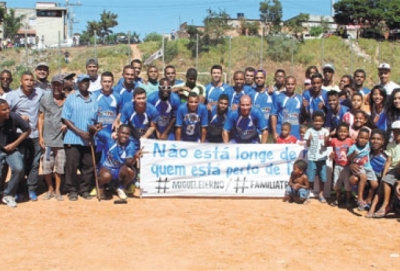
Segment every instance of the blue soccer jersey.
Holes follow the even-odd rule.
[[[387,115],[385,111],[383,111],[380,113],[375,113],[377,112],[373,109],[371,113],[370,118],[372,120],[376,127],[384,131],[386,131],[388,127],[387,122]]]
[[[94,97],[97,101],[98,107],[98,122],[102,124],[104,130],[108,131],[110,134],[112,131],[112,125],[120,111],[122,107],[122,101],[120,96],[117,92],[113,91],[112,93],[108,95],[104,94],[101,90],[97,90],[92,92]]]
[[[208,126],[208,114],[206,106],[200,103],[196,112],[189,112],[188,107],[186,102],[178,108],[176,120],[176,127],[181,127],[181,140],[186,141],[190,141],[197,142],[201,137],[201,128]]]
[[[387,160],[387,156],[383,153],[379,153],[379,154],[374,156],[374,155],[371,154],[370,157],[370,163],[372,167],[373,170],[378,178],[381,178],[384,167]]]
[[[171,94],[168,100],[164,101],[159,97],[159,92],[153,92],[148,96],[147,101],[148,102],[155,106],[159,114],[156,125],[157,129],[158,132],[163,133],[164,133],[170,123],[171,119],[175,117],[179,106],[181,105],[179,96],[175,93],[171,93]]]
[[[230,87],[230,86],[224,83],[219,87],[214,87],[211,82],[205,86],[206,90],[205,99],[205,104],[216,102],[218,102],[219,97],[222,93],[226,92],[224,91]]]
[[[223,114],[218,114],[217,109],[218,105],[214,105],[211,110],[212,111],[208,111],[208,124],[209,122],[207,129],[207,141],[210,142],[221,143],[223,142],[222,137],[222,130],[228,114],[228,112],[227,112]]]
[[[309,121],[311,121],[311,119],[313,112],[318,111],[323,111],[320,107],[319,109],[319,104],[322,103],[326,108],[328,105],[327,91],[323,89],[321,91],[321,94],[316,97],[313,97],[311,94],[310,90],[305,90],[303,93],[303,99],[304,99],[308,102],[308,106],[305,109],[309,112],[310,118],[309,116]]]
[[[280,94],[274,99],[271,114],[277,116],[277,125],[276,130],[279,135],[281,132],[281,125],[286,122],[291,123],[291,134],[300,140],[300,125],[299,118],[302,102],[302,98],[300,94],[293,94],[290,98],[285,92]]]
[[[260,92],[254,90],[248,93],[248,94],[251,98],[253,106],[261,111],[262,114],[267,125],[268,127],[269,123],[269,119],[270,115],[273,105],[273,93],[272,95],[268,94],[268,91]]]
[[[338,126],[343,120],[343,115],[349,111],[349,108],[343,105],[340,105],[339,111],[336,114],[328,105],[328,108],[325,120],[325,125],[323,125],[331,131],[335,130]]]
[[[143,113],[139,113],[134,110],[134,102],[126,103],[122,108],[120,121],[122,124],[126,124],[130,126],[133,139],[136,144],[138,144],[141,137],[146,133],[148,129],[151,125],[151,123],[156,123],[158,115],[157,109],[151,104],[147,102],[145,111]]]
[[[104,150],[104,154],[100,162],[101,167],[105,167],[111,169],[118,169],[125,164],[126,159],[133,158],[136,152],[135,145],[133,141],[129,140],[123,145],[119,145],[116,140],[111,139],[103,134],[98,136],[103,145],[105,146]]]
[[[230,87],[226,89],[224,93],[228,95],[229,99],[229,105],[230,107],[235,104],[236,105],[238,105],[240,101],[240,98],[244,95],[248,93],[244,87],[241,91],[237,92],[235,90],[231,85]]]
[[[240,114],[239,111],[240,109],[232,111],[228,114],[228,118],[225,122],[223,129],[224,130],[231,133],[231,140],[238,143],[246,143],[259,142],[258,130],[259,131],[267,130],[268,126],[263,115],[259,109],[253,107],[250,112],[249,116],[245,117]]]

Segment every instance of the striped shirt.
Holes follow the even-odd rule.
[[[62,113],[62,119],[68,120],[72,122],[74,126],[83,131],[88,132],[88,126],[97,123],[97,115],[98,105],[96,99],[93,99],[92,94],[90,94],[88,99],[85,100],[78,90],[76,92],[69,95],[65,101]],[[79,135],[72,131],[73,130],[68,129],[65,135],[64,140],[64,144],[68,144],[88,146],[89,144],[88,140],[83,140]]]

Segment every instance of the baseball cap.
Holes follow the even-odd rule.
[[[83,81],[84,80],[90,80],[89,76],[86,74],[82,74],[77,77],[77,81],[78,83]]]
[[[335,70],[334,66],[330,63],[326,63],[322,68],[322,70],[329,69],[331,69],[334,73],[335,71]]]
[[[400,129],[400,120],[396,120],[398,121],[394,121],[391,126],[392,129]]]
[[[39,68],[40,67],[45,67],[49,69],[49,65],[45,62],[41,62],[37,64],[35,68],[35,70]]]
[[[378,70],[383,69],[391,70],[391,66],[387,63],[382,63],[378,66]]]
[[[58,74],[54,76],[53,75],[51,82],[51,83],[56,82],[58,82],[62,84],[64,83],[64,76],[62,74]]]
[[[71,79],[76,76],[76,73],[64,73],[66,74],[62,74],[64,79]]]
[[[98,62],[97,59],[93,58],[89,58],[88,60],[87,58],[86,65],[86,66],[90,65],[94,65],[98,66]]]

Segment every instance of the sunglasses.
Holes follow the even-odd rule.
[[[11,78],[5,77],[4,77],[0,78],[0,80],[6,81],[4,80],[8,81],[11,81]]]
[[[159,88],[162,90],[171,90],[171,86],[160,86]]]

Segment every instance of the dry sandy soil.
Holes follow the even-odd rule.
[[[114,205],[112,201],[85,200],[81,198],[76,202],[58,202],[54,200],[22,203],[14,210],[4,205],[0,206],[0,219],[4,228],[0,234],[0,256],[1,270],[209,270],[400,270],[400,221],[398,216],[379,220],[365,218],[345,209],[334,208],[314,200],[307,206],[285,203],[277,199],[192,199],[184,198],[162,199],[142,199],[130,198],[126,205]]]

